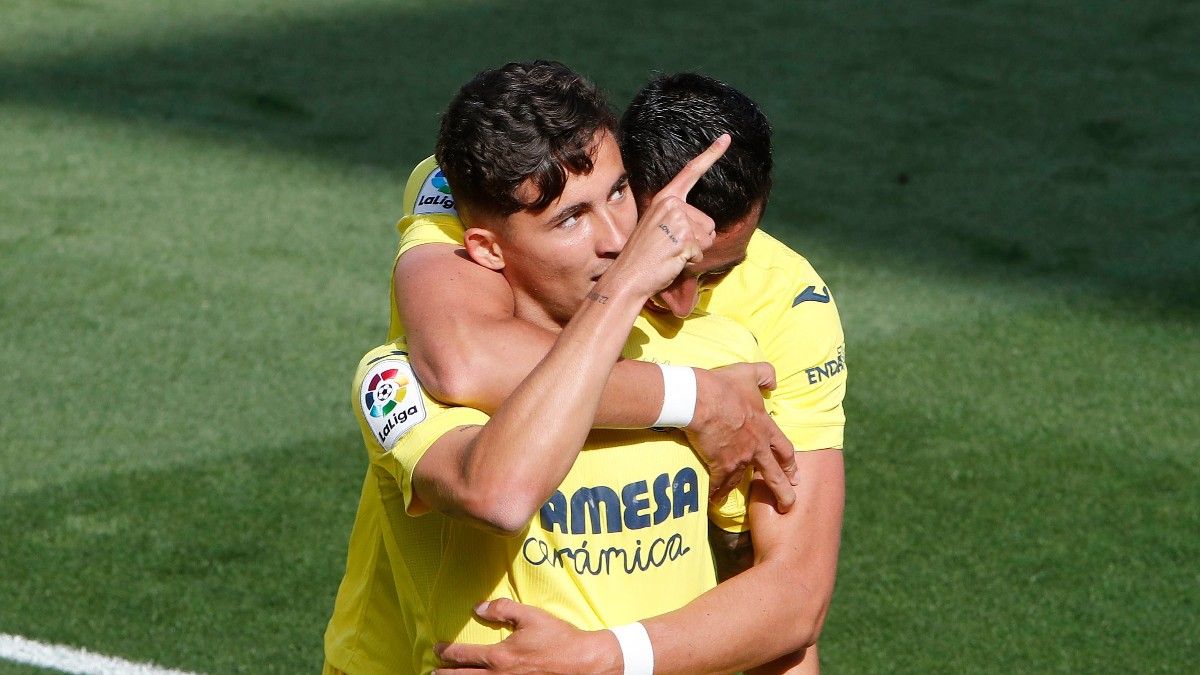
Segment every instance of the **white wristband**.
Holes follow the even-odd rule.
[[[685,427],[692,422],[695,411],[697,396],[697,385],[695,373],[691,367],[673,366],[658,364],[663,376],[664,394],[662,408],[658,419],[651,427]]]
[[[653,648],[648,634],[642,623],[638,622],[616,627],[610,629],[617,639],[622,653],[624,675],[652,675],[654,670],[654,661]]]

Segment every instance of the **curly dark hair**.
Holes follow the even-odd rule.
[[[765,207],[772,185],[771,125],[751,98],[731,86],[708,76],[692,73],[658,75],[638,92],[621,119],[619,141],[633,192],[641,198],[654,195],[666,185],[688,161],[708,147],[721,134],[730,133],[732,145],[699,181],[689,194],[688,201],[714,219],[718,231],[726,231],[733,223],[747,215],[756,203]]]
[[[560,62],[540,61],[513,63],[479,73],[460,89],[443,114],[435,153],[457,203],[468,213],[474,211],[506,216],[521,210],[542,211],[562,194],[568,175],[591,173],[597,131],[615,132],[616,117],[595,85]],[[530,200],[518,198],[517,190],[527,179],[536,192]]]

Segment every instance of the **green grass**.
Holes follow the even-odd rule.
[[[699,69],[730,81],[759,99],[776,126],[777,188],[764,226],[809,256],[837,294],[849,340],[848,508],[838,590],[821,645],[828,672],[1187,672],[1200,657],[1194,617],[1200,608],[1200,415],[1200,51],[1200,5],[1179,2],[635,3],[299,1],[117,2],[10,0],[0,3],[0,548],[0,631],[206,672],[315,672],[361,479],[362,456],[348,405],[348,379],[360,353],[383,338],[394,222],[408,168],[429,153],[439,109],[474,71],[511,59],[557,57],[593,76],[622,106],[653,70]],[[35,672],[1,662],[0,672]]]

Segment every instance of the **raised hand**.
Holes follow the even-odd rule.
[[[637,225],[622,251],[604,278],[622,284],[629,292],[649,298],[669,285],[688,263],[699,262],[715,238],[715,224],[711,218],[686,202],[688,194],[703,175],[724,153],[731,143],[730,135],[724,133],[710,147],[687,163],[673,179],[653,197],[647,209],[641,214]]]

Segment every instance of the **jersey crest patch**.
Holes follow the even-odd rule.
[[[447,179],[440,168],[435,167],[431,173],[427,176],[417,197],[412,207],[412,215],[457,215],[454,202]]]
[[[421,389],[409,364],[405,360],[387,359],[372,365],[362,380],[359,399],[363,414],[377,442],[386,450],[390,450],[402,436],[426,418],[427,414]]]

